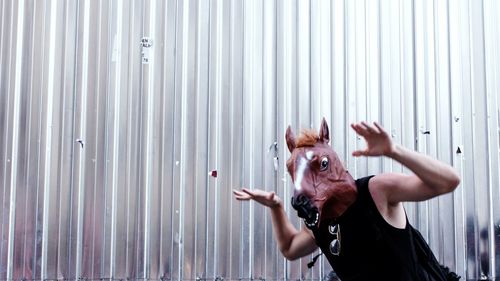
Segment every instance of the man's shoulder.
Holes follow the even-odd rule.
[[[375,175],[369,177],[369,181],[368,184],[370,189],[374,188],[377,189],[389,188],[399,182],[402,178],[406,176],[405,174],[401,173],[396,173],[393,172],[389,173],[383,173]]]
[[[381,204],[387,204],[388,202],[387,198],[391,191],[394,191],[394,187],[397,183],[401,181],[401,176],[404,174],[396,173],[381,173],[370,178],[369,182],[367,184],[367,188],[374,202],[380,207]]]

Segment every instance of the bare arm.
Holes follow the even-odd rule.
[[[409,150],[403,147],[393,144],[391,139],[382,127],[376,123],[372,126],[364,122],[357,124],[353,124],[352,128],[367,141],[368,147],[364,150],[360,150],[353,152],[353,156],[387,156],[399,162],[411,170],[415,174],[411,175],[392,173],[376,176],[373,180],[373,184],[380,187],[379,191],[385,195],[388,204],[395,204],[406,201],[422,201],[443,194],[453,191],[460,184],[460,178],[454,169],[450,166],[438,160],[417,152]]]
[[[412,171],[414,175],[389,174],[384,180],[389,188],[394,188],[394,192],[391,192],[388,197],[389,201],[393,202],[412,201],[422,201],[447,193],[451,192],[456,189],[460,182],[460,178],[454,169],[450,166],[442,162],[428,156],[405,148],[400,146],[395,146],[394,150],[387,156],[401,163]],[[406,193],[400,191],[406,189]]]
[[[287,259],[292,260],[305,256],[313,252],[317,248],[312,234],[305,228],[299,231],[291,223],[288,219],[283,207],[281,199],[273,192],[268,192],[260,190],[250,190],[243,188],[241,191],[233,190],[236,199],[241,201],[254,200],[265,206],[269,207],[271,214],[274,235],[281,252]]]

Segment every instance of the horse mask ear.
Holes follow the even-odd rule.
[[[286,131],[286,140],[289,151],[292,153],[292,152],[296,147],[295,135],[294,134],[290,126],[289,125]]]
[[[330,139],[329,134],[329,130],[328,125],[325,118],[323,118],[321,124],[319,134],[320,141],[324,142],[324,143],[328,144]]]

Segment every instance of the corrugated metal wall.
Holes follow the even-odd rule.
[[[240,186],[260,187],[276,191],[284,200],[295,226],[301,224],[288,204],[292,185],[283,165],[288,156],[283,135],[288,124],[295,128],[318,127],[323,115],[329,121],[334,147],[356,177],[383,171],[402,171],[402,166],[386,159],[353,159],[349,152],[365,144],[349,128],[350,122],[379,120],[392,134],[395,141],[453,164],[462,174],[462,183],[455,193],[423,203],[406,205],[410,220],[423,232],[440,260],[468,279],[500,276],[499,146],[500,98],[500,2],[494,0],[360,1],[247,0],[136,1],[130,0],[88,1],[1,0],[0,4],[0,203],[0,279],[122,279],[173,280],[320,279],[330,271],[325,260],[309,271],[306,266],[309,258],[287,263],[274,244],[268,212],[258,204],[235,202],[230,191]],[[206,175],[212,169],[219,171],[217,179]]]

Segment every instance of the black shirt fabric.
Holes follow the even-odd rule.
[[[419,260],[420,255],[416,252],[414,239],[416,232],[423,245],[418,246],[424,248],[425,254],[432,256],[425,258],[434,262],[432,270],[441,271],[441,269],[430,249],[418,232],[409,223],[407,218],[405,229],[396,228],[386,222],[378,210],[368,189],[368,182],[372,176],[355,180],[358,191],[358,196],[354,204],[349,207],[342,216],[335,220],[327,221],[321,221],[320,226],[314,233],[316,242],[341,280],[346,281],[384,280],[407,281],[445,280],[444,274],[437,272],[442,278],[435,278],[430,275]],[[336,236],[331,233],[331,228],[337,223],[340,227],[340,255],[333,255],[330,249],[330,245]]]

